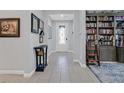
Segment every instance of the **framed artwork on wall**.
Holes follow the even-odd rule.
[[[39,18],[35,15],[32,13],[31,14],[31,32],[34,33],[38,34],[39,32]]]
[[[20,37],[20,18],[2,18],[4,19],[0,19],[0,37]]]
[[[41,20],[39,20],[39,43],[43,43],[44,41],[44,22]]]
[[[44,22],[41,20],[39,20],[39,28],[43,30],[44,30]]]
[[[44,41],[44,32],[45,31],[41,30],[39,36],[39,43],[43,43]]]

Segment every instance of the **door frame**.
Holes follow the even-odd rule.
[[[67,30],[69,29],[69,24],[72,22],[69,20],[67,21],[56,21],[56,46],[55,44],[56,48],[56,51],[61,52],[68,52],[69,50],[69,42],[70,44],[69,39],[70,41],[69,37],[69,33],[71,31]],[[58,45],[57,42],[58,44],[57,37],[58,32],[57,34],[58,28],[60,25],[66,25],[64,26],[68,28],[67,29],[66,33],[67,33],[66,38],[67,38],[66,43],[66,49],[62,49],[58,48]],[[73,27],[73,20],[72,23],[72,32],[74,30]],[[72,35],[72,37],[73,37],[73,36]],[[67,31],[68,31],[68,32],[67,32]]]

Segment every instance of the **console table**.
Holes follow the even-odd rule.
[[[44,69],[47,65],[47,52],[48,46],[46,45],[39,45],[41,46],[34,47],[35,52],[36,56],[36,71],[44,71]],[[43,57],[43,61],[41,63],[41,57]]]

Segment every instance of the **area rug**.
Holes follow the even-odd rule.
[[[96,76],[100,81],[100,82],[107,83],[124,83],[124,63],[101,63],[101,66],[100,67],[96,65],[90,65],[89,67],[91,70]]]

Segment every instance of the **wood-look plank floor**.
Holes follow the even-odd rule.
[[[73,57],[71,53],[65,53],[60,52],[56,53],[52,53],[54,54],[50,55],[48,65],[44,72],[35,72],[33,76],[30,78],[24,78],[23,76],[17,75],[0,75],[0,82],[5,83],[95,83],[99,82],[98,80],[88,68],[81,68],[79,64],[75,62],[73,62]]]

